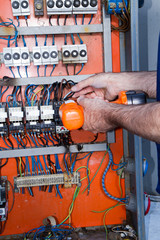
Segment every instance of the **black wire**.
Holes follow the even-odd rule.
[[[2,160],[0,160],[0,164],[0,169],[5,166],[8,162],[8,157],[3,165],[1,165],[2,164]]]
[[[68,64],[65,64],[67,75],[69,75],[68,66]]]
[[[10,210],[8,210],[8,213],[10,213],[13,209],[15,201],[15,197],[14,190],[13,186],[9,180],[6,181],[9,183],[12,190],[13,198],[12,204]]]
[[[90,142],[93,143],[97,140],[98,136],[98,132],[94,137],[95,137],[93,141]]]
[[[59,23],[60,15],[58,15],[57,18],[57,25],[61,25]]]
[[[52,16],[53,15],[50,15],[49,19],[49,23],[52,27],[53,26],[51,22]]]

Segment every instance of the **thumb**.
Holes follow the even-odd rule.
[[[88,99],[83,96],[80,96],[77,100],[78,104],[81,104],[79,105],[84,106],[87,100]]]

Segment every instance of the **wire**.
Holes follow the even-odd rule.
[[[106,156],[108,152],[109,146],[108,148],[104,155],[98,168],[96,172],[91,180],[88,185],[84,190],[82,193],[82,194],[86,191],[93,181],[98,173],[101,167]]]
[[[110,194],[109,193],[106,188],[105,185],[105,180],[106,174],[107,174],[110,167],[113,161],[113,158],[112,153],[110,149],[108,149],[109,159],[108,165],[107,166],[103,174],[102,179],[102,185],[104,192],[107,196],[113,200],[120,202],[125,203],[127,202],[127,198],[119,198],[115,197]]]
[[[90,25],[93,19],[93,14],[91,14],[91,18],[88,24],[89,25]]]
[[[17,66],[18,73],[20,78],[22,78],[21,74],[20,73],[20,68],[21,67]]]
[[[13,199],[12,204],[10,210],[8,210],[8,213],[10,213],[13,209],[15,201],[15,197],[14,190],[13,186],[9,180],[6,181],[9,183],[9,184],[12,190]]]
[[[84,64],[85,63],[82,63],[82,67],[81,68],[76,74],[77,75],[83,70]]]
[[[2,165],[1,166],[2,162],[2,158],[0,161],[0,169],[5,166],[8,162],[8,159],[6,159],[5,163]]]

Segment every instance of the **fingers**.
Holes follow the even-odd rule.
[[[85,87],[87,88],[80,90],[82,91],[75,92],[74,97],[79,97],[79,96],[87,94],[93,92],[93,88],[91,87]]]
[[[84,80],[83,80],[77,84],[78,85],[73,86],[71,90],[74,92],[76,92],[80,91],[85,88],[93,85],[92,84],[94,78],[92,77],[89,78]]]

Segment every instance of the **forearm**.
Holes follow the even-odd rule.
[[[116,126],[124,128],[131,132],[135,134],[143,137],[147,139],[155,141],[160,143],[160,103],[150,103],[150,104],[135,106],[129,106],[114,104],[113,103],[111,107],[112,109],[109,120]]]
[[[111,73],[110,80],[110,84],[113,84],[117,87],[116,91],[118,92],[126,90],[141,90],[147,93],[150,99],[151,98],[156,98],[156,80],[157,76],[155,75],[158,73],[154,72],[126,72],[124,73],[115,73],[115,77],[113,79],[113,75]],[[116,81],[116,84],[113,83]],[[120,82],[119,80],[120,78]]]

